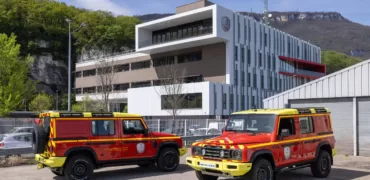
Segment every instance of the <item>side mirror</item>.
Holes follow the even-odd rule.
[[[279,138],[282,139],[282,138],[290,136],[290,134],[289,129],[282,129],[282,131],[280,133]]]

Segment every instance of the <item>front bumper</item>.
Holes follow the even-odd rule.
[[[184,156],[187,152],[188,149],[185,147],[181,148],[179,148],[179,152],[180,156]]]
[[[224,162],[202,160],[199,158],[189,157],[187,158],[186,159],[186,163],[190,166],[197,171],[200,171],[204,174],[212,175],[216,176],[233,178],[234,177],[238,177],[242,176],[246,174],[250,171],[252,167],[252,163],[244,163]],[[214,167],[209,166],[207,167],[199,165],[202,163],[203,165],[204,163],[214,165]]]
[[[38,163],[38,169],[42,168],[46,166],[47,167],[54,168],[58,168],[63,167],[64,164],[66,160],[66,157],[51,157],[49,158],[41,156],[41,154],[36,154],[35,157],[35,159]]]

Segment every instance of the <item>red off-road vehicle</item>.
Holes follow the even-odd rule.
[[[131,165],[136,164],[142,167],[146,167],[152,164],[157,166],[161,171],[172,171],[176,170],[179,164],[179,157],[186,153],[181,137],[169,134],[154,132],[149,132],[147,125],[141,116],[136,114],[118,113],[68,113],[51,112],[40,114],[40,118],[37,122],[34,128],[33,139],[33,147],[36,155],[35,158],[38,162],[38,168],[49,167],[54,174],[61,176],[65,176],[66,180],[85,179],[91,179],[94,169],[108,166],[125,165]]]
[[[194,143],[192,147],[192,157],[187,157],[186,163],[194,169],[199,180],[216,180],[221,176],[249,180],[270,180],[274,179],[277,172],[290,170],[307,167],[311,167],[311,170],[314,176],[324,178],[329,175],[333,161],[333,157],[336,153],[335,142],[329,110],[325,108],[303,108],[299,109],[255,109],[246,111],[238,112],[232,114],[222,135],[218,137],[200,142]]]

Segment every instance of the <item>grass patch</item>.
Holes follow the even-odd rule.
[[[37,164],[37,163],[33,157],[29,157],[15,156],[11,156],[4,158],[0,158],[0,167],[10,167],[24,165],[32,165]]]

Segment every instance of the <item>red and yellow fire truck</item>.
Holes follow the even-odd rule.
[[[172,171],[176,170],[179,164],[179,157],[185,155],[187,150],[183,146],[182,138],[171,134],[155,132],[149,132],[147,125],[141,116],[137,114],[117,113],[93,113],[89,112],[75,113],[47,112],[41,114],[35,125],[33,135],[33,147],[35,154],[35,158],[38,162],[38,168],[49,167],[54,174],[64,177],[69,180],[73,179],[91,179],[94,169],[108,166],[125,165],[131,165],[135,164],[141,167],[147,167],[150,165],[156,165],[161,171]]]
[[[216,180],[221,177],[257,180],[270,180],[274,179],[277,172],[297,169],[299,168],[310,167],[314,176],[324,178],[329,175],[333,161],[333,156],[336,154],[335,143],[330,113],[327,108],[291,108],[287,109],[254,109],[246,111],[238,112],[232,114],[221,136],[195,143],[192,146],[192,156],[186,159],[187,164],[195,170],[198,179],[203,180]]]

